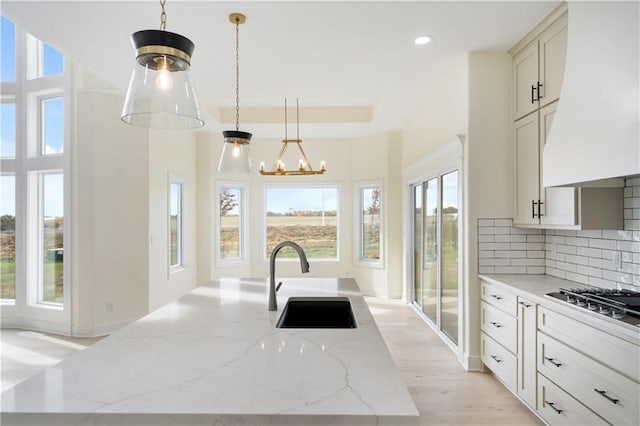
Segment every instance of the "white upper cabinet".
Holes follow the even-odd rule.
[[[513,56],[513,119],[516,120],[558,99],[560,92],[564,70],[567,34],[567,17],[566,12],[554,22],[535,39]]]
[[[512,104],[514,121],[512,146],[514,166],[514,209],[513,222],[514,226],[563,229],[623,229],[622,188],[602,188],[544,187],[543,177],[547,166],[544,157],[545,147],[557,119],[556,109],[565,101],[559,97],[563,84],[568,31],[566,5],[562,5],[513,49],[513,97]],[[569,154],[563,161],[568,165],[576,161]]]

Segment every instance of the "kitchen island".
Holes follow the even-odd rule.
[[[286,279],[278,294],[278,312],[267,311],[268,279],[218,279],[196,289],[73,356],[4,392],[1,400],[2,424],[91,425],[213,425],[240,424],[273,425],[290,424],[321,425],[418,424],[418,412],[399,374],[355,281],[335,278]],[[283,329],[274,327],[288,298],[294,296],[347,296],[351,301],[357,324],[355,329]]]

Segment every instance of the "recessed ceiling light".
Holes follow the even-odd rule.
[[[414,43],[417,45],[423,45],[427,44],[431,41],[431,37],[425,35],[421,35],[414,38]]]

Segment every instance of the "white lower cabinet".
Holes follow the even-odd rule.
[[[640,333],[636,336],[626,328],[622,329],[608,321],[580,313],[574,315],[554,303],[526,291],[493,280],[489,282],[481,281],[481,361],[508,388],[549,425],[640,425]]]
[[[599,417],[567,393],[547,379],[544,375],[538,374],[538,407],[537,412],[548,424],[555,425],[606,425],[609,424]]]
[[[516,356],[483,332],[481,334],[481,357],[482,361],[507,387],[513,391],[516,389],[516,381],[517,365]]]
[[[537,309],[537,305],[526,298],[518,297],[517,338],[517,394],[523,401],[533,409],[537,409],[537,368],[536,355],[537,317],[536,313]]]
[[[639,405],[640,399],[640,385],[636,382],[617,372],[584,354],[540,332],[538,338],[538,372],[550,380],[607,421],[616,425],[640,425]]]

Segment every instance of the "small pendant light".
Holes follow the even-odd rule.
[[[250,141],[253,134],[239,130],[239,25],[246,22],[246,17],[239,13],[234,13],[229,16],[229,21],[236,25],[236,126],[236,130],[228,130],[223,132],[224,140],[223,148],[218,165],[218,171],[224,173],[243,174],[247,174],[251,173],[252,169],[250,154]]]
[[[186,129],[203,127],[204,122],[201,118],[198,103],[189,72],[191,58],[194,48],[194,43],[182,35],[166,31],[166,13],[165,8],[166,0],[160,0],[162,10],[160,30],[144,30],[133,33],[131,39],[136,55],[136,64],[132,73],[121,118],[126,123],[141,127],[165,129]]]

